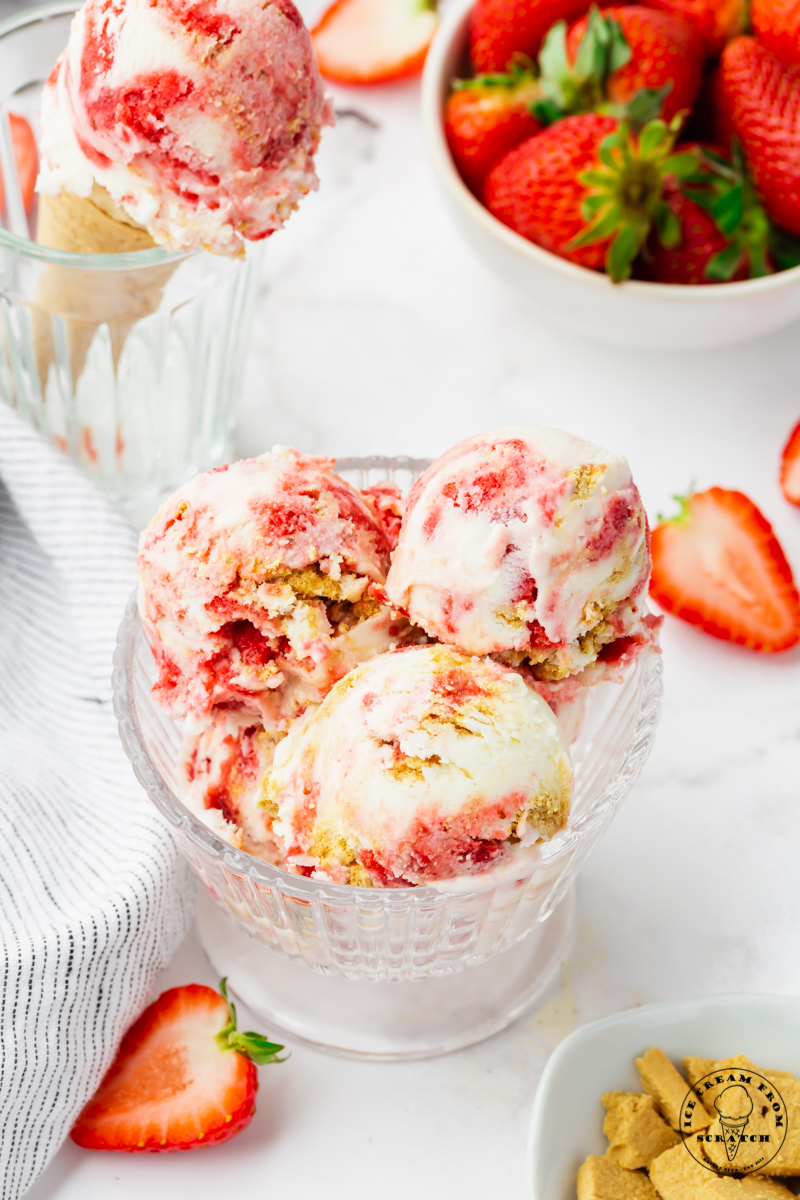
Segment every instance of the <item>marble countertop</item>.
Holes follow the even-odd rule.
[[[796,863],[800,829],[800,651],[764,658],[721,644],[669,619],[664,627],[665,705],[655,750],[629,799],[580,876],[575,944],[543,1003],[503,1034],[469,1050],[434,1060],[396,1065],[349,1062],[298,1047],[287,1065],[263,1070],[258,1112],[250,1129],[228,1146],[192,1155],[128,1157],[63,1148],[28,1196],[39,1200],[167,1200],[177,1194],[216,1198],[233,1190],[274,1197],[380,1195],[381,1200],[524,1199],[525,1133],[536,1084],[549,1053],[570,1030],[601,1015],[651,1001],[736,990],[800,994],[800,962],[796,950],[800,908]],[[800,512],[783,501],[776,482],[779,449],[800,412],[800,342],[797,328],[725,351],[678,353],[630,352],[593,344],[543,324],[473,258],[448,223],[424,155],[418,108],[417,82],[367,91],[337,90],[338,128],[328,133],[319,159],[323,186],[269,245],[238,432],[238,450],[249,455],[280,441],[314,453],[435,455],[468,433],[500,424],[529,422],[560,426],[627,453],[652,519],[692,482],[745,489],[770,518],[800,575]],[[160,984],[216,980],[192,934]]]

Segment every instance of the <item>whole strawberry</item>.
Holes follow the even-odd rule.
[[[164,991],[144,1012],[124,1036],[116,1058],[97,1091],[81,1112],[69,1136],[84,1148],[136,1152],[182,1151],[228,1141],[251,1123],[258,1084],[256,1065],[282,1061],[278,1056],[282,1048],[258,1034],[237,1032],[235,1007],[228,1001],[224,979],[219,993],[203,985],[188,985]]]
[[[712,146],[687,145],[677,149],[697,152],[700,162],[698,173],[680,186],[669,186],[665,192],[665,201],[680,225],[681,237],[676,246],[665,246],[652,234],[637,270],[638,276],[653,282],[699,285],[762,277],[776,270],[800,264],[800,240],[790,238],[771,223],[747,174],[740,151],[736,150],[732,159],[728,159]]]
[[[457,81],[445,107],[445,133],[452,156],[464,180],[477,195],[481,195],[488,171],[514,146],[539,132],[541,126],[531,114],[531,105],[541,97],[541,88],[531,71],[517,70],[509,74],[481,76],[465,81]]]
[[[731,130],[742,147],[748,167],[767,213],[774,222],[792,234],[800,235],[800,67],[785,66],[774,54],[754,38],[742,36],[729,42],[722,53],[717,94],[724,128]]]
[[[599,15],[602,20],[616,23],[629,50],[627,61],[609,74],[604,84],[602,99],[621,105],[628,104],[641,90],[664,91],[661,114],[667,122],[679,112],[693,108],[702,82],[705,53],[702,41],[682,17],[637,5],[602,8]],[[585,16],[572,25],[567,34],[567,55],[571,65],[577,62],[589,22]]]
[[[709,264],[718,261],[732,243],[720,230],[711,213],[686,195],[680,188],[668,188],[665,194],[665,200],[681,227],[680,243],[673,247],[664,247],[656,236],[651,236],[647,249],[636,271],[637,277],[651,282],[667,284],[698,285],[720,282],[709,275]],[[736,279],[747,278],[744,266],[740,265],[730,278]]]
[[[751,0],[750,17],[753,29],[759,41],[780,59],[785,64],[800,67],[800,0]]]
[[[470,56],[475,73],[506,72],[515,55],[521,54],[534,61],[543,40],[551,26],[558,20],[571,21],[588,10],[590,0],[476,0],[470,16],[469,39]]]
[[[702,38],[705,44],[707,53],[712,56],[719,54],[726,42],[743,31],[747,22],[747,0],[648,0],[649,6],[667,12],[671,12],[683,17]]]
[[[645,126],[637,138],[614,118],[594,112],[565,118],[509,152],[489,174],[485,189],[485,204],[496,217],[518,233],[547,250],[584,267],[607,270],[615,282],[629,277],[635,260],[654,226],[667,244],[676,244],[681,232],[663,198],[668,182],[694,173],[699,165],[695,153],[673,154],[676,129],[657,119]]]

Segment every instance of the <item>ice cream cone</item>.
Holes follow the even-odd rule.
[[[163,287],[174,268],[170,266],[140,268],[129,272],[90,270],[52,265],[43,272],[37,291],[34,315],[36,352],[41,385],[45,389],[50,366],[58,360],[51,318],[57,315],[66,325],[70,367],[73,389],[84,368],[87,353],[98,328],[104,323],[108,327],[115,369],[125,341],[134,323],[155,311],[160,303]],[[149,249],[156,245],[149,233],[115,205],[106,191],[95,185],[90,196],[83,198],[65,192],[59,196],[40,195],[36,240],[41,244],[58,250],[88,254],[118,254]]]
[[[733,1161],[739,1149],[741,1135],[749,1120],[749,1116],[734,1119],[719,1116],[720,1126],[724,1136],[726,1153],[729,1161]]]
[[[100,254],[122,253],[150,248],[156,245],[147,230],[137,224],[113,202],[106,191],[95,184],[89,197],[81,197],[65,192],[58,196],[44,194],[39,197],[37,228],[37,240],[40,244],[65,251]]]

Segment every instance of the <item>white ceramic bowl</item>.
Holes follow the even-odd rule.
[[[641,1091],[633,1059],[654,1045],[660,1047],[674,1062],[690,1055],[719,1058],[744,1053],[758,1066],[800,1073],[800,998],[745,994],[708,996],[704,998],[635,1008],[585,1026],[564,1040],[548,1061],[535,1098],[528,1141],[528,1189],[531,1200],[575,1200],[577,1169],[588,1154],[604,1154],[608,1144],[602,1133],[602,1093],[614,1090]]]
[[[463,183],[452,160],[445,138],[442,115],[452,79],[468,73],[467,44],[468,19],[473,0],[454,0],[428,54],[423,78],[422,104],[425,135],[434,170],[451,217],[469,246],[490,269],[523,294],[538,314],[592,338],[628,346],[685,349],[737,343],[775,331],[800,318],[800,267],[761,279],[717,285],[679,286],[632,281],[614,285],[606,275],[574,265],[522,238],[491,215]]]

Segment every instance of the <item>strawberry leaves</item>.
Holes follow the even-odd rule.
[[[578,46],[574,64],[569,61],[567,22],[559,21],[552,26],[545,39],[538,60],[543,97],[532,106],[532,114],[542,125],[547,126],[567,115],[596,110],[627,121],[636,128],[640,128],[660,115],[666,98],[672,88],[672,82],[660,88],[642,88],[624,104],[610,102],[606,94],[609,77],[632,61],[633,54],[620,24],[614,17],[603,16],[594,4],[588,14],[586,30]]]
[[[699,168],[699,156],[693,151],[673,153],[675,141],[681,122],[677,117],[668,125],[662,120],[651,121],[642,130],[638,138],[633,137],[627,123],[623,123],[599,145],[600,168],[583,172],[578,179],[589,189],[582,205],[582,215],[588,223],[586,230],[572,242],[570,248],[585,246],[613,236],[606,258],[606,269],[613,281],[619,282],[630,277],[634,261],[644,247],[653,225],[664,245],[677,245],[680,239],[679,223],[664,200],[664,189],[668,176],[679,180],[695,176]]]
[[[545,126],[566,115],[588,111],[599,107],[605,99],[605,86],[608,76],[631,60],[631,51],[617,20],[603,18],[596,6],[592,6],[589,14],[586,32],[580,42],[574,64],[570,64],[567,46],[567,24],[563,21],[556,22],[547,34],[539,56],[540,75],[543,97],[533,108],[533,115]]]
[[[222,1049],[235,1051],[250,1059],[258,1065],[263,1065],[286,1061],[289,1055],[279,1056],[285,1046],[270,1042],[265,1036],[252,1032],[240,1032],[237,1028],[236,1010],[234,1004],[229,1000],[227,992],[227,977],[220,981],[219,989],[228,1006],[228,1023],[216,1036],[217,1042]]]

